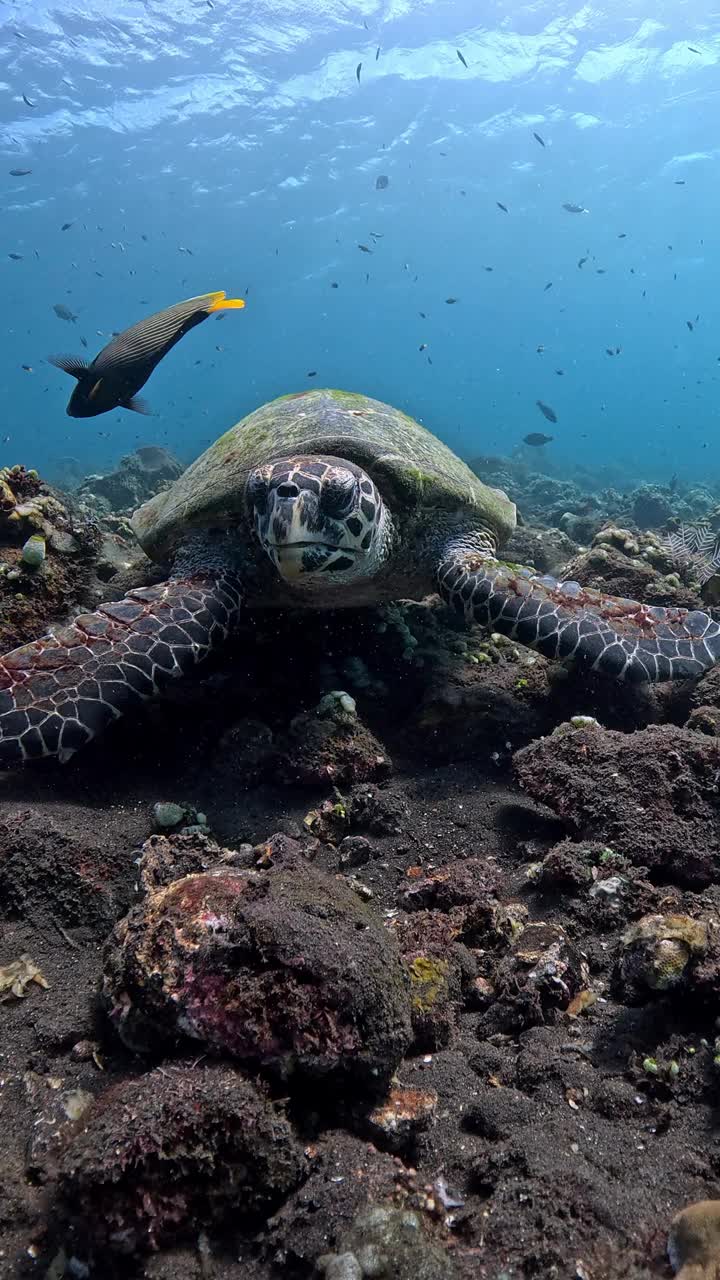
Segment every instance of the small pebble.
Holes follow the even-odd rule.
[[[153,807],[153,815],[155,823],[162,828],[171,828],[177,826],[185,820],[186,812],[184,808],[173,802],[158,802]]]

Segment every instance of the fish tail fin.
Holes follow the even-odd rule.
[[[227,298],[224,291],[220,291],[209,295],[212,301],[208,308],[208,313],[228,309],[241,309],[245,307],[245,301],[242,299]]]
[[[64,354],[52,355],[47,358],[49,363],[67,373],[71,376],[80,379],[87,371],[89,366],[87,361],[80,357]]]

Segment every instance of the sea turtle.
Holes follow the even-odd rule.
[[[230,634],[242,607],[320,608],[366,605],[399,598],[421,598],[435,591],[469,622],[486,623],[553,658],[571,658],[612,677],[641,682],[697,675],[720,657],[720,625],[703,613],[649,607],[582,588],[496,559],[516,523],[515,506],[503,491],[486,486],[451,450],[406,414],[363,395],[331,390],[316,390],[282,397],[258,409],[223,435],[170,486],[136,511],[132,528],[149,557],[170,567],[168,579],[160,585],[139,589],[0,659],[0,764],[4,766],[51,754],[65,760],[108,724],[197,663]]]

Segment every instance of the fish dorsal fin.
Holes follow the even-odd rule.
[[[48,362],[61,370],[78,379],[84,376],[87,371],[89,366],[87,361],[80,357],[66,354],[54,355],[48,357]]]

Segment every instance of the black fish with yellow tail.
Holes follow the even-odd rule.
[[[157,365],[174,345],[190,330],[215,312],[245,307],[243,299],[227,299],[224,291],[216,291],[185,300],[152,315],[117,334],[90,363],[79,357],[63,355],[50,357],[50,362],[78,380],[67,407],[67,414],[74,417],[91,417],[122,407],[141,413],[148,413],[147,405],[135,395],[143,386]]]

